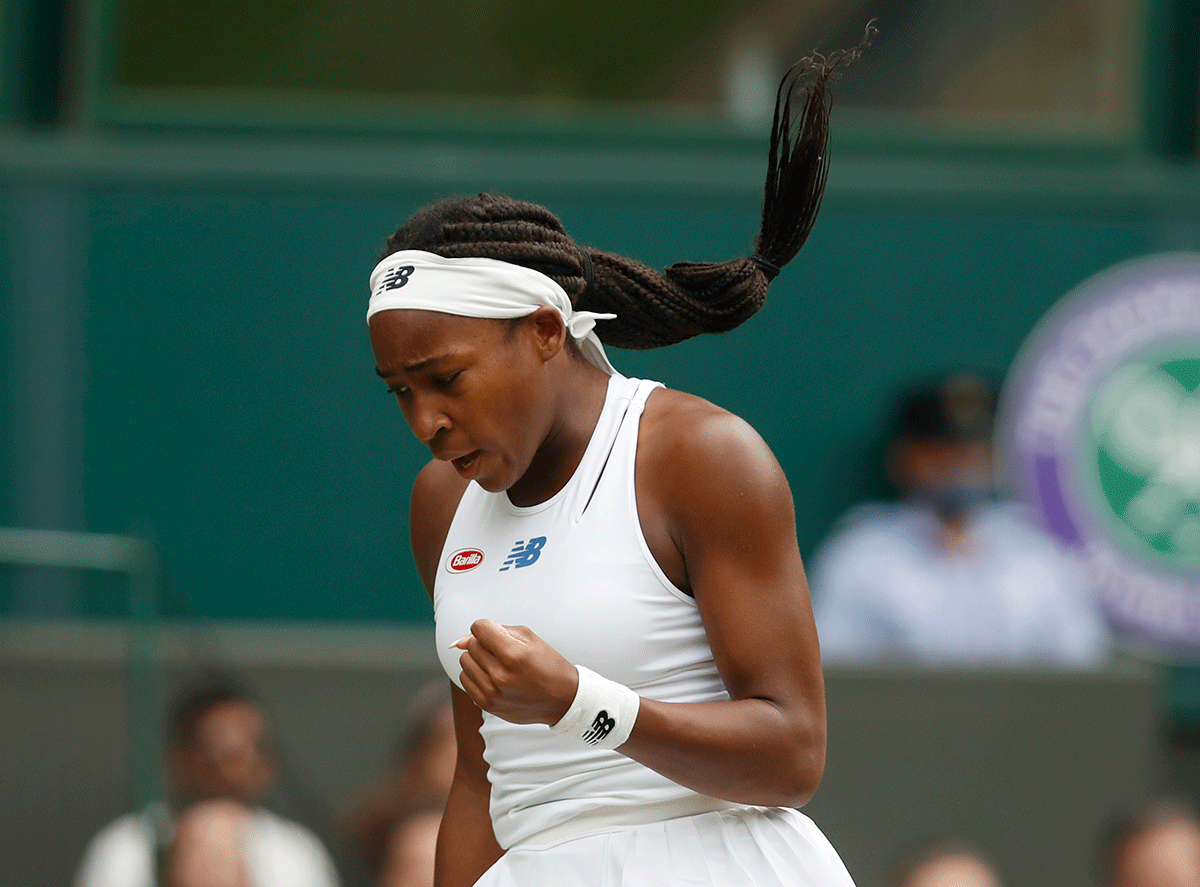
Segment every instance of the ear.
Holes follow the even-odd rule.
[[[527,327],[530,331],[539,356],[544,362],[548,362],[564,349],[568,333],[565,323],[559,311],[547,306],[538,309],[527,318]]]

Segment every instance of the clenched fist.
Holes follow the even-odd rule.
[[[472,624],[470,633],[451,645],[462,650],[460,683],[472,701],[484,711],[513,723],[526,724],[533,723],[556,724],[572,704],[578,685],[578,673],[576,667],[525,626],[505,626],[491,619],[479,619]]]

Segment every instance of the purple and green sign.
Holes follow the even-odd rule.
[[[1105,614],[1123,635],[1169,655],[1200,655],[1200,254],[1172,252],[1124,263],[1081,284],[1046,316],[1023,345],[1006,383],[1001,412],[1001,457],[1016,494],[1032,506],[1043,525],[1070,547],[1084,564]]]

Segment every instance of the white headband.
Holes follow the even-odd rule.
[[[589,361],[610,375],[617,375],[594,331],[596,320],[616,318],[616,314],[574,311],[569,298],[560,285],[541,272],[508,262],[477,257],[447,258],[422,250],[402,250],[386,257],[376,266],[370,277],[371,294],[367,314],[368,323],[373,314],[387,310],[426,310],[474,318],[509,319],[527,316],[543,306],[554,307],[562,317],[569,333],[578,343],[582,353]]]

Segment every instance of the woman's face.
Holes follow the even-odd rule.
[[[553,309],[547,309],[552,317],[542,323],[543,310],[515,328],[509,322],[414,310],[389,310],[375,314],[370,320],[370,338],[378,372],[396,397],[411,431],[438,459],[450,462],[462,477],[474,480],[491,493],[507,490],[523,476],[549,432],[553,416],[551,356],[561,351],[561,322]],[[547,340],[547,328],[557,324],[559,331],[557,348]]]

